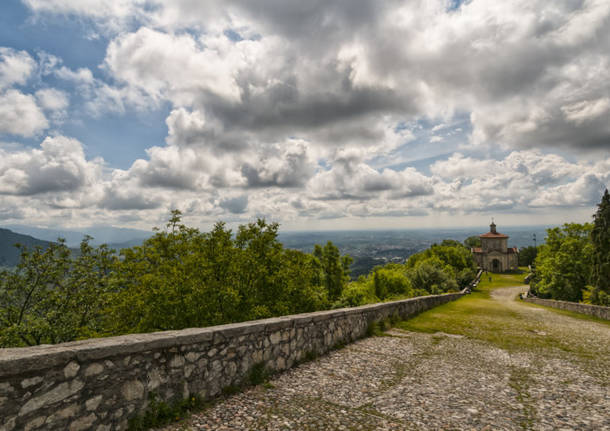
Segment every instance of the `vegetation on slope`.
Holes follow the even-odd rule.
[[[311,254],[284,248],[277,238],[278,226],[261,220],[242,226],[234,233],[218,222],[209,233],[182,225],[179,211],[174,211],[164,231],[159,230],[141,245],[121,250],[119,255],[105,246],[93,247],[88,236],[76,254],[61,240],[45,249],[21,247],[21,261],[14,270],[0,271],[0,347],[20,346],[63,342],[92,337],[206,326],[312,311],[457,290],[474,277],[474,263],[468,250],[458,242],[447,242],[415,255],[405,264],[392,264],[377,268],[369,275],[351,283],[349,275],[350,257],[340,255],[338,248],[330,242],[323,246],[317,245]]]

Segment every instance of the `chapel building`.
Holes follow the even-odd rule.
[[[518,269],[518,251],[516,247],[508,248],[507,243],[509,236],[496,231],[496,224],[492,221],[489,232],[484,234],[480,235],[481,243],[481,248],[472,248],[471,251],[476,262],[482,270],[498,273]]]

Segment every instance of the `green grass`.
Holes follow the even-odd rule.
[[[498,301],[491,298],[490,293],[495,288],[523,285],[523,279],[526,273],[512,273],[510,274],[483,274],[479,286],[469,295],[427,311],[411,319],[398,323],[396,327],[410,331],[432,333],[441,332],[460,335],[490,343],[500,348],[515,352],[522,351],[534,351],[555,348],[574,353],[581,353],[578,348],[558,335],[549,332],[545,335],[540,335],[538,322],[529,321],[526,316]]]
[[[524,285],[524,279],[527,275],[527,271],[526,268],[520,268],[519,272],[506,273],[504,274],[483,273],[481,277],[480,282],[476,290],[481,292],[485,292],[489,293],[493,289],[501,287],[509,287],[513,286]]]

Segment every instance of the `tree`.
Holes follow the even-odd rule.
[[[610,305],[610,195],[607,189],[606,189],[599,205],[597,211],[594,215],[593,229],[591,231],[591,238],[593,245],[593,259],[592,287],[588,289],[589,293],[588,298],[591,303],[602,305]]]
[[[103,331],[103,314],[111,299],[112,285],[116,260],[115,252],[104,245],[94,248],[89,244],[92,237],[85,237],[80,245],[79,256],[75,258],[63,239],[59,239],[57,243],[53,243],[44,251],[39,246],[31,250],[21,246],[21,260],[14,271],[0,271],[0,347],[59,343],[101,335]]]
[[[340,256],[339,249],[329,240],[325,246],[315,245],[313,255],[317,260],[321,273],[321,283],[327,290],[329,300],[334,301],[339,298],[345,285],[349,280],[349,268],[353,260],[350,256]]]
[[[579,302],[583,297],[583,291],[590,281],[592,269],[592,260],[593,246],[590,239],[590,233],[592,229],[592,224],[579,224],[571,223],[559,228],[547,229],[547,236],[544,245],[540,246],[536,261],[536,274],[534,278],[532,287],[535,294],[544,297],[549,297],[553,299]]]
[[[468,249],[472,248],[481,247],[481,240],[479,236],[470,236],[464,240],[464,244]]]
[[[523,247],[519,250],[519,266],[528,266],[534,263],[538,252],[537,247],[531,246]]]

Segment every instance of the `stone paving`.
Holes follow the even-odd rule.
[[[251,388],[218,402],[184,422],[166,427],[165,431],[176,430],[510,430],[610,430],[610,327],[596,322],[574,318],[513,301],[521,287],[497,289],[492,296],[520,315],[538,323],[540,334],[574,338],[576,353],[543,349],[535,352],[510,353],[485,342],[443,333],[429,334],[392,329],[383,336],[367,338],[277,376],[267,384]]]

